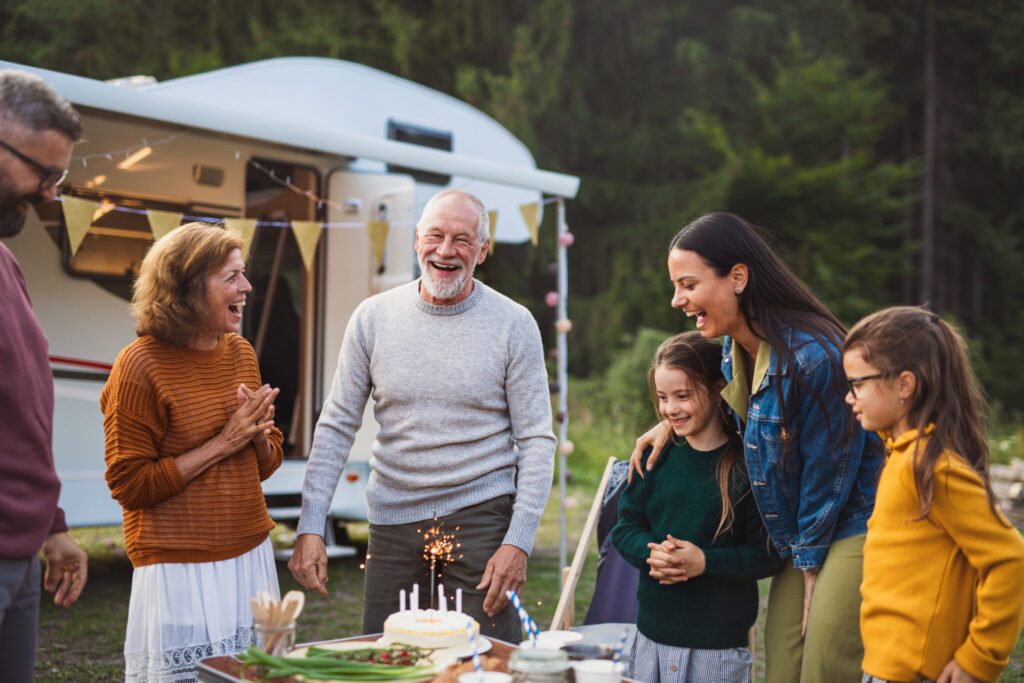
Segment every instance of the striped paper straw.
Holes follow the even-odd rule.
[[[532,620],[523,606],[517,592],[509,590],[506,594],[513,606],[516,610],[521,622],[522,626],[533,646],[536,647],[536,634],[534,630],[535,625],[531,627]]]
[[[625,643],[631,630],[627,628],[622,631],[614,652],[612,661],[613,663],[613,668],[617,668],[620,664],[621,657]]]
[[[480,683],[483,683],[484,677],[479,652],[476,629],[473,618],[469,618],[467,621],[472,662],[475,670],[477,672]]]
[[[528,627],[535,640],[540,634],[540,630],[534,621],[531,616],[527,616],[528,623]]]

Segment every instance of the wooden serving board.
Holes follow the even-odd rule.
[[[259,675],[253,670],[246,672],[241,661],[232,655],[206,658],[200,661],[197,668],[199,682],[204,683],[241,683],[245,681],[260,681]],[[488,654],[480,656],[484,669],[507,672],[508,660],[511,653],[517,647],[489,636],[493,646]],[[431,683],[456,683],[458,674],[472,669],[472,663],[467,661],[441,672],[432,679]],[[339,642],[361,642],[374,643],[381,634],[368,635],[313,643],[304,643],[299,647]],[[290,676],[268,679],[268,683],[300,683],[299,679]]]

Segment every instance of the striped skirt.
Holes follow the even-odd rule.
[[[627,676],[644,683],[751,683],[752,659],[749,649],[745,647],[722,649],[698,649],[670,646],[657,643],[638,632],[633,648]]]

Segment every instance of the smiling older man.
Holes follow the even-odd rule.
[[[541,340],[536,323],[526,309],[473,278],[474,269],[487,258],[488,214],[478,197],[450,188],[430,199],[417,226],[415,246],[422,274],[419,280],[367,299],[357,308],[346,329],[336,376],[317,425],[305,481],[298,541],[289,567],[301,584],[326,595],[326,558],[322,535],[328,508],[371,393],[380,430],[373,446],[372,473],[367,491],[370,537],[365,579],[364,632],[379,632],[387,615],[398,610],[398,591],[418,582],[424,592],[430,581],[429,568],[423,560],[424,530],[443,521],[445,531],[456,532],[461,546],[443,576],[449,595],[462,588],[464,610],[479,620],[482,633],[517,642],[519,623],[505,596],[506,589],[520,590],[525,580],[527,559],[550,488],[555,444]]]

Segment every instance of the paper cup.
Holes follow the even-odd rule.
[[[591,659],[577,662],[573,664],[576,683],[620,683],[622,677],[621,664],[616,664],[609,660],[601,660]]]
[[[458,677],[459,683],[496,683],[511,683],[512,677],[506,673],[495,671],[484,671],[482,672],[471,671],[462,673]]]

